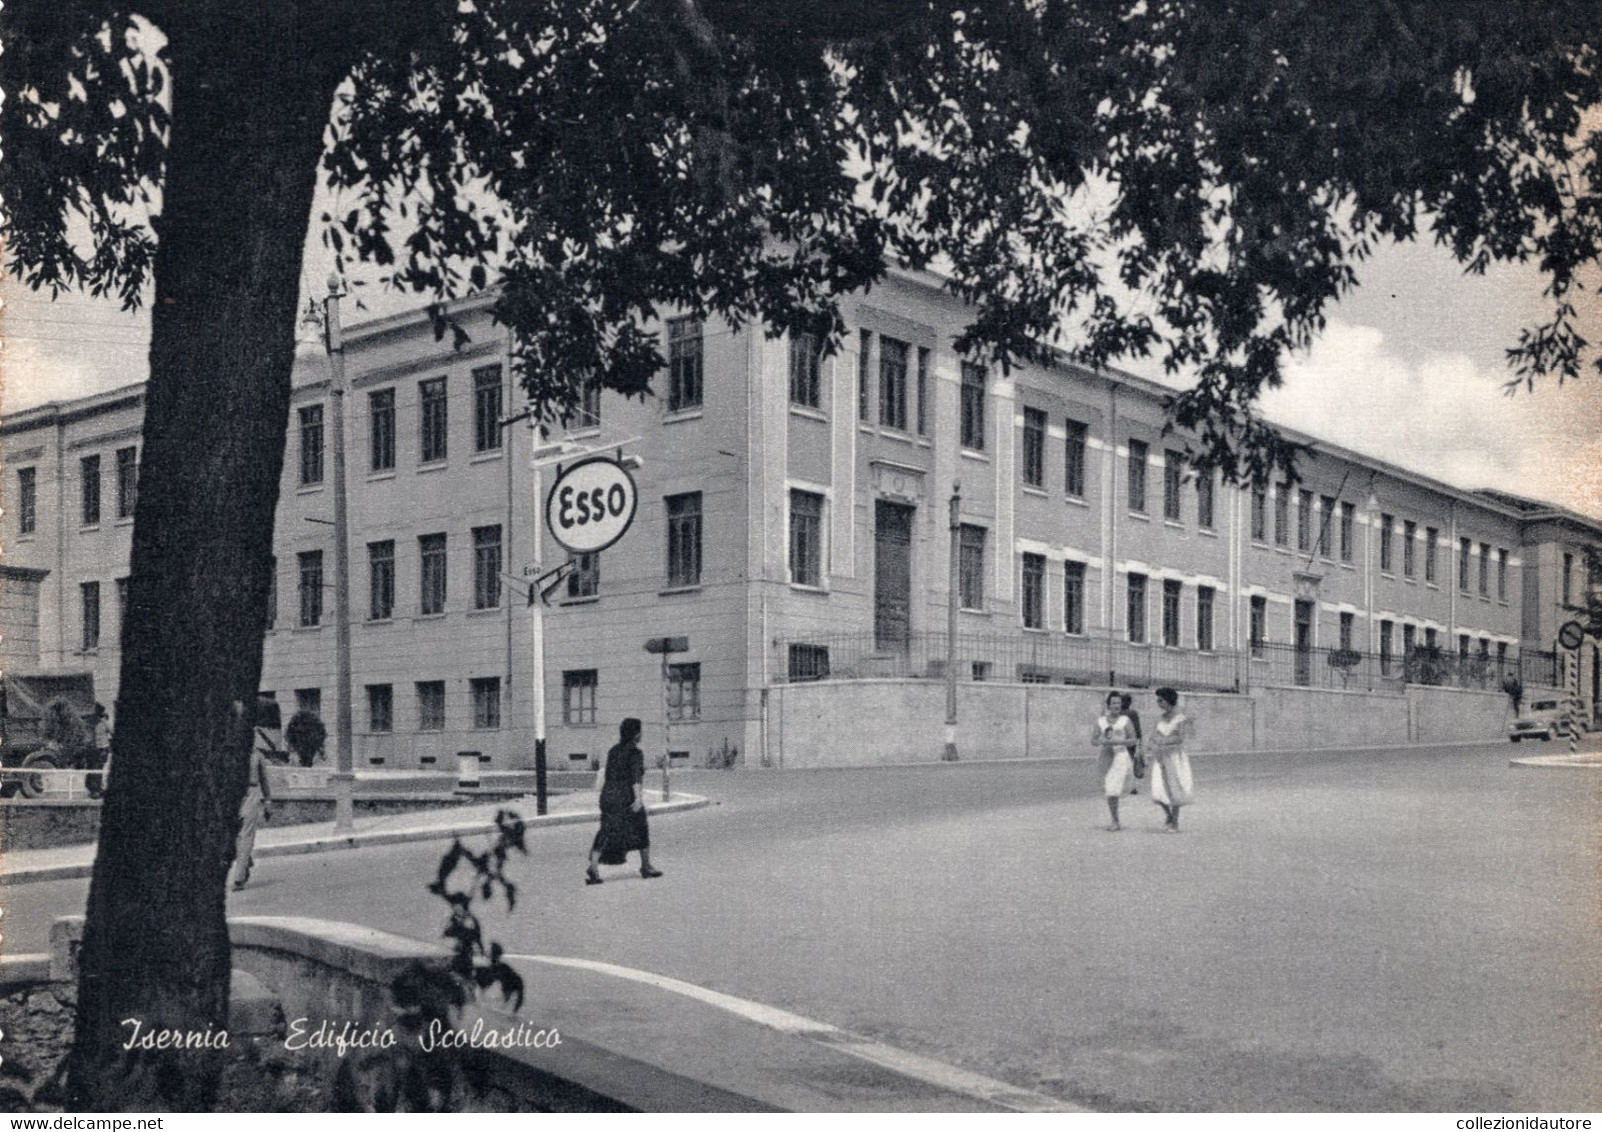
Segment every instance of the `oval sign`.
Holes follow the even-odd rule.
[[[628,470],[609,457],[594,457],[577,462],[566,469],[554,483],[546,500],[545,513],[548,528],[561,546],[573,553],[593,553],[609,547],[620,539],[632,523],[638,503],[636,486]]]
[[[1558,633],[1559,644],[1566,649],[1572,650],[1577,649],[1582,645],[1584,638],[1584,628],[1578,621],[1570,621],[1562,625]]]

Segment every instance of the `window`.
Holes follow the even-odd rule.
[[[796,333],[790,338],[789,357],[789,378],[790,400],[794,404],[816,409],[821,407],[820,378],[821,348],[817,336],[806,333]]]
[[[881,336],[879,359],[880,425],[906,432],[908,420],[907,405],[908,345],[898,340]]]
[[[1208,652],[1214,650],[1214,623],[1215,591],[1213,587],[1199,586],[1197,590],[1196,611],[1196,646],[1199,651]]]
[[[1433,628],[1426,628],[1425,633],[1425,648],[1432,650],[1437,649],[1437,630]]]
[[[1470,591],[1470,565],[1472,553],[1472,541],[1467,538],[1461,538],[1459,546],[1458,583],[1460,591],[1466,593]],[[1568,561],[1571,556],[1565,556],[1565,605],[1568,601]]]
[[[1403,541],[1402,545],[1403,571],[1404,577],[1411,578],[1415,576],[1416,566],[1416,540],[1417,524],[1413,521],[1404,521],[1403,526]]]
[[[299,625],[304,628],[320,625],[323,603],[323,551],[318,550],[298,553],[299,581]]]
[[[1251,656],[1260,658],[1264,656],[1266,637],[1266,597],[1261,595],[1250,596],[1249,642]]]
[[[271,557],[269,561],[268,588],[266,596],[265,629],[270,630],[275,627],[278,592],[277,577],[277,557]],[[118,597],[125,598],[127,589],[125,578]],[[126,621],[126,614],[124,608],[124,624]]]
[[[985,447],[985,408],[986,368],[973,362],[963,362],[961,370],[961,385],[960,426],[962,447],[982,452]]]
[[[369,619],[377,621],[392,619],[394,608],[395,586],[395,545],[393,539],[368,543],[369,581]]]
[[[82,623],[81,648],[86,652],[98,649],[100,641],[100,587],[97,581],[80,583]]]
[[[368,731],[374,733],[387,733],[393,731],[393,686],[389,684],[371,684],[366,686],[368,713]]]
[[[1490,655],[1490,640],[1484,636],[1479,639],[1478,655],[1481,660],[1488,660]]]
[[[1412,624],[1404,624],[1402,638],[1402,652],[1404,660],[1412,655],[1416,647],[1417,627]]]
[[[563,719],[565,724],[594,724],[596,720],[596,706],[598,675],[596,669],[583,670],[568,670],[563,673]]]
[[[1077,498],[1084,498],[1086,493],[1086,460],[1088,428],[1085,423],[1069,419],[1066,424],[1065,465],[1065,489],[1068,495]]]
[[[1389,620],[1381,620],[1379,626],[1380,675],[1388,675],[1391,670],[1393,659],[1393,622]]]
[[[419,537],[420,567],[420,614],[425,616],[444,613],[447,591],[447,563],[446,556],[447,536],[441,532]]]
[[[700,684],[700,663],[678,663],[668,665],[667,686],[667,717],[669,721],[694,720],[700,718],[699,688]]]
[[[444,731],[446,723],[445,698],[445,686],[443,681],[422,681],[415,684],[418,714],[418,731]]]
[[[1574,555],[1570,553],[1564,553],[1562,557],[1561,599],[1563,607],[1567,607],[1572,604],[1572,583]],[[1461,570],[1462,575],[1466,576],[1467,539],[1463,541],[1463,556],[1464,564]]]
[[[1308,552],[1312,551],[1313,503],[1313,496],[1310,491],[1303,489],[1298,494],[1297,527],[1297,547],[1299,551]]]
[[[1481,597],[1489,597],[1490,587],[1489,582],[1490,572],[1491,546],[1486,543],[1480,543],[1479,548],[1480,557],[1478,567],[1478,592]]]
[[[566,577],[567,593],[568,598],[584,598],[597,596],[599,591],[600,568],[599,563],[599,551],[572,555],[570,559],[571,567]]]
[[[1143,643],[1146,638],[1146,620],[1147,576],[1132,573],[1127,578],[1126,625],[1128,640],[1133,643]]]
[[[1074,635],[1083,635],[1085,631],[1085,563],[1067,560],[1064,564],[1064,593],[1063,616],[1065,632]]]
[[[1437,548],[1439,532],[1437,528],[1427,527],[1425,533],[1424,560],[1424,574],[1426,583],[1436,583],[1438,572],[1437,563],[1438,559]]]
[[[321,689],[316,687],[295,689],[296,711],[321,717]]]
[[[115,599],[117,603],[117,611],[119,631],[127,624],[129,577],[115,578]],[[271,626],[271,615],[267,627]],[[270,584],[270,594],[272,589]]]
[[[667,521],[667,563],[668,585],[672,587],[692,586],[700,584],[702,552],[702,497],[699,491],[665,497]]]
[[[136,505],[138,477],[138,447],[130,446],[118,449],[116,454],[117,498],[117,518],[122,519],[130,519],[134,516]]]
[[[1251,539],[1255,542],[1267,542],[1267,491],[1265,487],[1259,486],[1254,486],[1251,495],[1251,512],[1250,527]]]
[[[501,420],[503,409],[503,395],[502,372],[500,365],[490,365],[473,370],[474,394],[474,451],[480,453],[499,450],[502,446]]]
[[[1458,654],[1460,664],[1468,662],[1471,650],[1471,638],[1466,634],[1459,634],[1459,641]]]
[[[101,481],[100,456],[94,455],[80,459],[81,522],[86,526],[95,525],[100,522],[101,500]]]
[[[1210,530],[1215,529],[1215,482],[1212,470],[1199,470],[1196,483],[1197,495],[1197,521],[1199,529]]]
[[[1380,561],[1379,568],[1382,572],[1389,573],[1394,572],[1394,517],[1388,514],[1382,514],[1380,524]]]
[[[701,320],[691,317],[683,317],[668,320],[669,358],[669,390],[668,411],[678,411],[701,407],[703,400],[703,333]]]
[[[803,644],[790,644],[788,651],[788,680],[792,682],[801,682],[825,679],[830,675],[829,652],[827,646]]]
[[[29,467],[18,470],[18,509],[19,535],[33,534],[37,528],[37,469]]]
[[[1274,536],[1275,546],[1288,548],[1290,523],[1289,518],[1289,502],[1292,489],[1288,482],[1278,485],[1275,497],[1275,527]]]
[[[984,609],[984,556],[986,533],[984,528],[965,524],[959,528],[959,602],[962,609],[979,610]]]
[[[1337,500],[1333,497],[1321,495],[1317,547],[1318,556],[1327,559],[1331,557],[1332,543],[1332,530],[1335,520]]]
[[[1509,550],[1500,548],[1497,553],[1497,596],[1499,600],[1504,602],[1508,600]]]
[[[426,463],[446,460],[448,453],[448,410],[446,378],[440,377],[421,381],[419,385],[420,423],[420,462]]]
[[[1508,657],[1508,645],[1506,641],[1497,642],[1496,651],[1496,658],[1497,668],[1499,672],[1506,670]]]
[[[500,607],[502,555],[502,529],[499,525],[472,528],[474,552],[474,608],[480,610]]]
[[[1046,415],[1043,411],[1031,408],[1024,408],[1024,421],[1022,463],[1022,475],[1025,485],[1043,488],[1045,480],[1045,453]]]
[[[824,500],[822,495],[800,490],[791,490],[790,495],[790,561],[791,583],[816,587],[822,585],[823,537],[822,523]]]
[[[601,401],[602,387],[599,378],[592,375],[582,379],[578,402],[574,410],[571,427],[574,431],[600,427],[601,421]]]
[[[1162,608],[1162,632],[1163,644],[1168,647],[1179,647],[1181,631],[1180,627],[1181,613],[1182,583],[1177,580],[1168,579],[1163,581]]]
[[[916,433],[921,436],[927,435],[928,427],[930,360],[930,349],[921,347],[917,351],[916,393],[917,397],[916,412]]]
[[[324,478],[323,407],[319,405],[301,407],[298,411],[300,443],[299,483],[303,486],[321,484]]]
[[[1146,478],[1148,446],[1144,442],[1130,440],[1128,446],[1128,509],[1133,512],[1142,513],[1146,512]]]
[[[1355,504],[1343,500],[1340,504],[1340,524],[1339,545],[1340,561],[1348,563],[1353,562],[1355,538]]]
[[[1022,557],[1022,580],[1021,601],[1024,628],[1044,628],[1044,586],[1045,560],[1042,555],[1026,553]]]
[[[1183,478],[1183,454],[1173,450],[1166,450],[1164,456],[1164,490],[1163,515],[1165,520],[1176,522],[1182,521],[1182,508],[1181,493]]]
[[[471,679],[469,683],[473,709],[473,728],[480,730],[488,730],[499,729],[501,725],[501,682],[499,677],[482,677]]]
[[[1339,617],[1339,649],[1343,651],[1351,651],[1353,647],[1355,616],[1352,612],[1340,612]]]
[[[396,464],[396,412],[395,389],[389,388],[368,393],[368,403],[370,454],[370,472],[392,471]]]
[[[870,391],[872,332],[862,329],[859,333],[858,373],[858,419],[865,422],[870,420]]]

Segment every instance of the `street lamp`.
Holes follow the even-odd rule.
[[[956,642],[960,596],[960,481],[954,481],[949,504],[950,548],[950,577],[948,601],[948,626],[945,663],[946,707],[944,761],[958,761],[956,729],[958,715],[957,697]]]
[[[346,375],[339,302],[343,289],[338,273],[331,273],[327,280],[328,293],[325,303],[325,335],[331,370],[331,406],[333,441],[334,547],[335,580],[334,593],[336,676],[335,773],[329,778],[334,792],[336,833],[353,830],[353,733],[351,691],[351,643],[350,639],[348,525],[344,412]]]

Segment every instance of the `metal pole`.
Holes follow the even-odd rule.
[[[668,653],[664,650],[661,657],[661,679],[663,692],[664,716],[664,747],[662,755],[662,777],[661,800],[666,803],[670,798],[669,767],[671,759],[671,724],[672,716],[670,696]]]
[[[946,699],[945,741],[943,756],[944,761],[957,761],[959,756],[956,739],[958,714],[956,658],[956,642],[960,596],[960,481],[954,481],[950,504],[949,522],[950,530],[950,579],[948,601],[948,616],[945,667]]]
[[[533,532],[531,537],[533,562],[530,593],[532,620],[532,698],[535,741],[536,813],[541,816],[547,814],[547,768],[543,599],[536,591],[542,571],[542,556],[544,515],[541,471],[538,459],[542,430],[536,411],[530,405],[531,438],[531,475],[533,506]]]
[[[328,278],[328,296],[325,303],[327,344],[331,368],[331,399],[333,442],[334,541],[335,589],[336,723],[335,730],[336,770],[330,779],[334,794],[336,833],[353,830],[353,734],[351,688],[352,681],[349,594],[349,551],[345,441],[345,410],[346,375],[339,307],[341,284],[336,273]]]

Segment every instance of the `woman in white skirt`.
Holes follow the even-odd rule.
[[[1098,769],[1103,781],[1104,793],[1110,816],[1109,831],[1115,832],[1121,829],[1119,818],[1119,800],[1129,787],[1133,770],[1133,754],[1134,732],[1128,717],[1124,714],[1122,697],[1116,692],[1112,692],[1106,698],[1104,712],[1099,716],[1093,729],[1092,743],[1100,752]]]
[[[1189,718],[1177,710],[1179,696],[1173,688],[1157,688],[1156,695],[1161,715],[1148,741],[1150,756],[1150,789],[1152,800],[1162,807],[1165,814],[1164,832],[1179,833],[1179,809],[1193,800],[1193,778],[1189,759],[1184,749],[1185,745],[1192,737],[1193,725]]]

